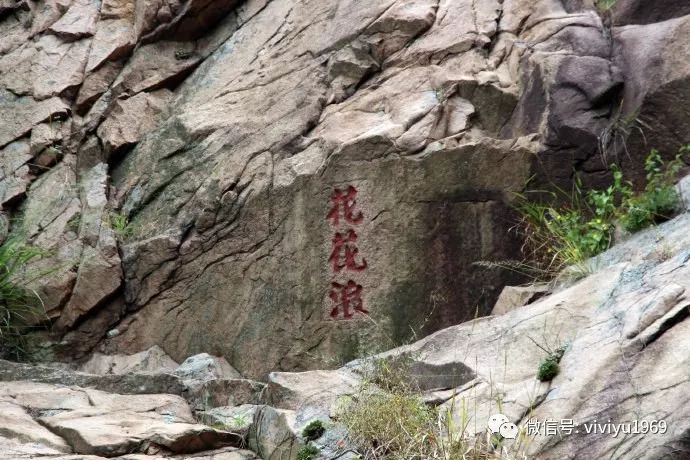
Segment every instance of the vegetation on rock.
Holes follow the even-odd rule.
[[[298,451],[297,456],[297,460],[314,460],[319,453],[319,449],[315,446],[311,444],[307,444]]]
[[[540,363],[538,370],[537,377],[541,382],[550,381],[557,376],[560,371],[559,365],[557,361],[554,356],[549,356]]]
[[[633,232],[669,219],[678,212],[681,202],[674,184],[683,164],[683,157],[690,152],[690,146],[684,146],[673,160],[664,163],[658,151],[652,150],[645,161],[646,183],[643,191],[635,193],[630,182],[625,180],[622,171],[615,165],[611,165],[612,183],[604,190],[583,191],[580,181],[576,181],[572,192],[568,194],[561,190],[550,194],[554,202],[564,202],[560,205],[547,204],[530,201],[526,195],[519,196],[517,208],[521,216],[520,226],[525,236],[523,251],[530,262],[517,267],[526,269],[538,277],[553,277],[567,267],[576,267],[587,273],[586,261],[609,248],[613,241],[616,225],[620,224],[627,231]]]
[[[133,228],[129,221],[127,216],[119,213],[111,212],[109,215],[110,226],[118,237],[124,240],[133,235]]]
[[[302,432],[302,436],[308,441],[316,440],[322,436],[325,432],[325,428],[323,424],[320,420],[313,420],[304,428]]]
[[[347,429],[350,440],[357,448],[362,458],[369,460],[381,459],[404,460],[443,460],[500,458],[501,440],[494,440],[499,444],[493,445],[482,437],[471,436],[466,433],[470,418],[464,405],[459,424],[453,417],[454,409],[441,409],[425,403],[410,373],[410,366],[405,362],[393,364],[382,359],[372,361],[356,394],[344,401],[338,411],[337,418]],[[523,448],[519,439],[509,450],[516,451]]]
[[[41,300],[37,293],[27,286],[40,275],[27,273],[26,268],[31,261],[39,258],[44,254],[41,250],[14,239],[10,239],[0,246],[0,357],[20,360],[25,357],[25,333],[33,325],[41,321],[43,310]]]
[[[658,151],[652,150],[645,162],[646,184],[644,191],[638,194],[633,194],[629,188],[625,189],[626,194],[621,207],[620,218],[621,223],[626,230],[633,232],[668,219],[677,213],[681,204],[679,195],[675,187],[675,182],[683,165],[683,156],[690,152],[690,145],[685,145],[674,159],[666,163],[662,159]]]

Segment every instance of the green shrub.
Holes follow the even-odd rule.
[[[684,152],[689,148],[686,145],[674,159],[665,164],[657,150],[652,150],[645,162],[646,180],[646,185],[643,192],[634,196],[626,197],[621,206],[620,219],[621,223],[626,230],[633,232],[668,219],[676,213],[680,205],[680,198],[676,189],[675,184],[678,174],[683,165],[682,158]]]
[[[41,275],[26,273],[26,266],[33,260],[39,258],[43,255],[43,251],[15,239],[10,239],[0,246],[0,356],[11,359],[20,360],[25,357],[24,336],[28,330],[43,319],[43,310],[40,297],[26,286]]]
[[[519,198],[517,208],[522,217],[520,225],[524,233],[525,241],[523,248],[526,258],[536,264],[536,272],[546,278],[552,277],[568,266],[584,267],[586,260],[608,248],[611,244],[614,231],[615,199],[622,191],[619,186],[620,176],[619,172],[614,172],[615,182],[604,191],[594,191],[584,194],[578,181],[565,205],[558,207],[546,204],[532,202],[523,196]],[[556,194],[552,194],[554,201],[560,199]]]
[[[302,435],[305,440],[310,441],[315,440],[321,437],[325,432],[325,428],[322,421],[318,420],[314,420],[308,424],[302,431]]]
[[[560,367],[559,364],[565,352],[566,348],[565,345],[549,353],[547,357],[540,363],[537,374],[538,381],[550,381],[557,376],[560,371]]]
[[[551,278],[567,267],[578,267],[586,272],[586,260],[606,250],[611,245],[617,220],[627,230],[633,232],[668,219],[678,212],[681,202],[675,187],[675,182],[683,164],[682,157],[690,151],[690,146],[684,146],[674,160],[665,163],[657,151],[653,149],[645,161],[646,183],[643,191],[634,193],[630,182],[624,180],[622,171],[615,165],[611,166],[613,181],[605,190],[592,190],[585,193],[578,179],[570,195],[561,190],[550,194],[553,202],[565,202],[561,206],[530,201],[526,196],[518,196],[516,208],[521,216],[519,227],[523,230],[525,241],[523,251],[528,262],[524,266],[534,265],[532,272],[535,278]],[[520,263],[509,267],[520,267]]]
[[[315,460],[319,453],[319,449],[315,446],[311,444],[307,444],[298,451],[297,456],[297,460]]]
[[[537,376],[538,380],[543,381],[550,381],[557,376],[560,371],[559,363],[553,356],[549,356],[542,361],[539,366]]]

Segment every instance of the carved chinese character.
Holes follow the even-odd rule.
[[[362,212],[355,212],[357,190],[352,186],[348,186],[347,191],[342,191],[339,189],[335,189],[331,197],[332,207],[327,216],[327,219],[331,220],[332,225],[336,226],[339,224],[341,215],[347,223],[354,225],[361,223],[363,219],[363,215]]]
[[[335,282],[331,282],[331,290],[329,296],[333,302],[334,306],[330,314],[332,318],[337,318],[342,309],[344,319],[353,317],[353,311],[368,314],[368,312],[364,307],[362,296],[363,287],[350,279],[345,285]]]
[[[357,235],[351,228],[345,237],[342,233],[336,233],[332,241],[332,251],[328,261],[332,264],[333,272],[339,272],[344,268],[358,272],[367,269],[367,261],[363,258],[361,264],[356,263],[356,257],[359,251],[356,245],[357,239]]]

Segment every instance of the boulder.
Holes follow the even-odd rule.
[[[186,402],[179,396],[160,394],[134,395],[117,395],[96,390],[29,382],[0,383],[0,404],[3,408],[3,421],[2,436],[25,445],[30,444],[62,452],[110,457],[138,452],[145,453],[193,453],[230,445],[236,447],[243,443],[242,437],[228,431],[216,430],[196,423]]]
[[[182,395],[186,388],[177,377],[167,374],[129,374],[117,375],[111,374],[102,376],[45,366],[16,363],[0,360],[0,382],[7,382],[27,380],[38,382],[95,388],[104,391],[126,394],[166,393],[178,395]]]
[[[297,454],[305,444],[297,435],[297,424],[294,411],[278,409],[268,406],[263,406],[256,411],[253,424],[249,434],[249,448],[263,458],[283,458],[289,460],[297,460]]]
[[[38,423],[27,413],[25,409],[18,405],[3,399],[0,404],[0,436],[18,441],[25,444],[33,444],[46,447],[55,451],[71,453],[71,447],[61,438],[53,433],[43,426]]]
[[[215,430],[208,427],[180,420],[177,415],[166,413],[146,413],[142,411],[120,410],[114,413],[100,411],[96,408],[87,410],[72,411],[52,416],[41,417],[40,421],[69,442],[77,452],[110,457],[135,452],[148,452],[152,449],[160,449],[174,453],[192,453],[230,445],[238,447],[242,442],[241,436],[228,432]]]
[[[173,373],[184,380],[189,380],[206,381],[214,379],[228,379],[241,378],[241,376],[224,358],[220,357],[212,356],[206,353],[201,353],[187,358],[182,363]]]
[[[202,412],[197,412],[197,416],[204,424],[221,429],[227,430],[242,435],[246,440],[254,421],[255,415],[261,406],[252,404],[243,404],[238,406],[227,406],[215,407]]]
[[[212,379],[207,381],[187,380],[185,382],[187,388],[185,396],[196,411],[204,411],[214,407],[235,406],[247,404],[261,404],[264,400],[265,383],[244,379]]]
[[[154,346],[147,350],[133,355],[106,355],[96,352],[83,364],[78,368],[82,372],[91,374],[104,375],[110,374],[121,375],[131,373],[145,374],[148,373],[156,374],[167,373],[172,373],[178,366],[160,347]]]

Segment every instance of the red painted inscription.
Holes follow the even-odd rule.
[[[351,185],[344,190],[335,189],[331,197],[331,207],[326,217],[336,231],[332,239],[332,249],[328,260],[333,274],[329,296],[332,302],[331,318],[336,319],[341,318],[348,319],[352,318],[355,311],[364,314],[368,313],[364,306],[363,293],[363,286],[351,279],[340,281],[335,278],[343,271],[362,272],[367,269],[367,260],[360,255],[357,245],[358,235],[353,227],[362,223],[364,218],[363,213],[357,210],[357,190]]]

